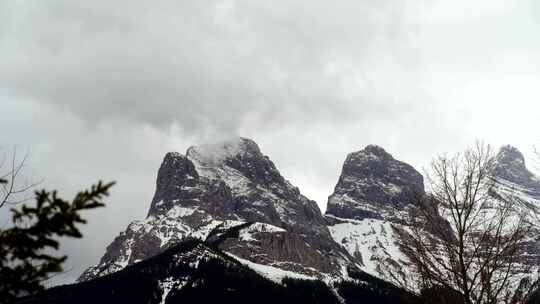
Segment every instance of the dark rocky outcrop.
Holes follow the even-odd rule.
[[[494,169],[494,176],[497,184],[496,191],[497,195],[507,196],[511,198],[513,206],[518,211],[522,212],[523,210],[532,211],[533,216],[529,219],[533,224],[528,240],[525,245],[521,258],[522,262],[529,265],[534,266],[540,265],[540,224],[538,220],[540,212],[540,180],[526,167],[524,155],[516,148],[507,144],[500,148],[495,158]]]
[[[225,253],[228,259],[256,267],[274,267],[279,271],[288,271],[294,274],[328,280],[351,279],[358,269],[386,280],[385,274],[404,275],[409,271],[407,257],[399,249],[399,231],[407,228],[405,213],[411,214],[415,211],[411,199],[415,197],[430,198],[424,191],[423,176],[410,165],[396,159],[380,147],[371,145],[360,151],[349,154],[344,162],[341,175],[329,200],[326,215],[322,215],[316,203],[306,197],[280,173],[273,162],[263,154],[256,143],[246,137],[215,144],[190,147],[185,154],[167,153],[158,172],[155,193],[146,219],[132,222],[108,247],[99,264],[90,268],[80,277],[80,281],[89,281],[134,267],[188,239],[198,239],[215,250]],[[516,149],[506,145],[496,156],[494,175],[500,195],[511,194],[518,198],[516,202],[520,208],[528,208],[538,214],[540,210],[540,182],[526,167],[523,155]],[[535,265],[540,264],[540,231],[536,229],[532,233],[523,257],[524,264]],[[362,289],[358,294],[355,283],[346,282],[336,289],[346,301],[352,295],[364,294]],[[433,212],[439,214],[433,200],[422,200],[433,203]],[[198,289],[192,286],[186,290],[197,293]],[[180,292],[170,298],[180,300]],[[433,232],[429,225],[424,230]]]
[[[540,180],[531,172],[530,172],[526,166],[525,159],[522,153],[516,148],[507,144],[501,148],[495,157],[494,174],[499,181],[507,182],[512,186],[516,186],[520,188],[519,190],[533,197],[540,199]]]
[[[329,198],[326,216],[329,228],[335,240],[343,246],[353,256],[361,255],[365,271],[383,278],[389,271],[406,274],[406,257],[402,254],[398,245],[401,234],[395,232],[406,229],[408,224],[405,220],[405,212],[414,217],[415,208],[410,198],[424,198],[417,202],[432,204],[434,217],[440,221],[438,227],[444,229],[434,229],[428,222],[424,229],[439,237],[452,238],[453,236],[448,222],[438,215],[436,200],[424,192],[423,178],[412,166],[395,159],[380,147],[368,146],[363,150],[349,154],[344,163],[342,173],[333,193]],[[493,177],[497,184],[490,192],[493,198],[506,196],[511,199],[517,211],[525,211],[540,214],[540,183],[538,178],[526,168],[523,155],[515,147],[505,146],[495,155]],[[529,220],[535,223],[521,258],[523,264],[540,265],[540,232],[538,228],[538,218],[534,216]],[[490,206],[497,207],[496,198]]]
[[[363,150],[349,154],[344,162],[342,172],[333,194],[329,197],[327,210],[326,214],[342,218],[354,219],[373,218],[382,219],[386,213],[391,214],[393,209],[403,209],[409,202],[412,194],[424,194],[423,176],[411,166],[394,158],[381,147],[370,145]]]
[[[253,233],[249,239],[230,239],[220,245],[222,249],[238,254],[242,257],[264,264],[287,268],[292,267],[313,275],[313,269],[321,273],[340,274],[343,263],[354,263],[354,259],[332,239],[324,218],[315,202],[307,198],[294,186],[281,175],[271,160],[262,153],[254,141],[244,138],[215,144],[190,147],[184,155],[177,153],[167,153],[158,172],[155,194],[146,219],[132,223],[108,248],[99,265],[90,268],[82,275],[80,281],[116,271],[135,262],[152,256],[186,237],[194,237],[204,240],[215,229],[225,229],[244,223],[262,223],[277,227],[283,231]]]
[[[363,150],[349,154],[344,162],[342,172],[333,192],[329,197],[326,215],[328,226],[336,242],[340,243],[349,253],[361,262],[364,271],[376,276],[389,279],[393,276],[405,276],[407,270],[404,266],[407,262],[406,256],[401,253],[399,247],[399,235],[395,229],[402,229],[405,224],[405,213],[410,211],[412,205],[411,200],[415,197],[421,197],[425,195],[422,175],[411,166],[396,159],[382,148],[374,145],[369,145]]]

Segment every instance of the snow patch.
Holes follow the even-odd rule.
[[[242,152],[242,138],[234,138],[234,139],[223,141],[218,143],[210,144],[205,144],[197,146],[193,146],[188,149],[187,153],[187,157],[191,160],[195,160],[198,162],[207,166],[220,164],[226,159],[234,156]]]
[[[239,235],[239,239],[243,241],[257,241],[257,239],[252,235],[255,233],[273,233],[286,232],[286,230],[282,228],[272,225],[258,222],[251,225],[250,226],[240,230]]]
[[[310,276],[305,275],[294,272],[284,270],[271,266],[264,265],[252,262],[248,260],[237,257],[237,256],[227,252],[225,253],[238,261],[242,264],[252,269],[258,273],[271,280],[281,285],[284,278],[290,278],[306,280],[317,280],[317,278]]]
[[[198,208],[199,207],[194,208],[184,207],[176,205],[174,207],[170,209],[167,213],[167,217],[175,218],[188,216],[193,214]]]
[[[401,264],[407,261],[407,259],[400,250],[397,243],[398,237],[393,231],[393,227],[398,225],[387,221],[375,219],[353,220],[334,217],[344,222],[328,227],[332,236],[336,242],[342,245],[351,255],[356,256],[361,255],[363,264],[362,270],[373,275],[384,279],[381,270],[382,264],[385,264],[387,259],[391,259]]]

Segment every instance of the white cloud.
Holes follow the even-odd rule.
[[[373,142],[384,147],[396,157],[421,168],[437,153],[458,151],[479,137],[495,144],[512,143],[528,155],[540,134],[537,84],[539,80],[540,50],[535,1],[339,1],[331,5],[324,1],[249,1],[234,1],[94,1],[0,2],[0,144],[19,144],[32,148],[32,171],[47,180],[44,186],[61,189],[69,195],[100,178],[118,180],[108,207],[91,214],[84,241],[66,242],[63,249],[70,255],[71,277],[98,260],[106,245],[132,219],[144,217],[154,190],[156,171],[165,152],[172,150],[183,152],[190,145],[232,135],[248,136],[256,140],[286,176],[324,209],[347,154]]]

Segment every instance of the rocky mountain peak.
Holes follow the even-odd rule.
[[[334,242],[316,202],[305,197],[299,190],[283,177],[269,158],[262,153],[255,141],[245,138],[237,138],[223,142],[190,147],[184,155],[174,152],[166,154],[158,172],[155,192],[147,219],[133,223],[112,242],[99,264],[88,269],[80,280],[84,280],[112,272],[161,252],[168,247],[187,238],[205,239],[219,231],[228,237],[218,245],[221,249],[257,263],[291,269],[296,269],[300,272],[340,273],[342,260],[350,258],[346,251]],[[244,228],[261,231],[242,232]]]
[[[507,182],[514,185],[518,185],[531,195],[538,197],[540,197],[540,180],[531,172],[530,172],[526,166],[525,159],[522,153],[517,148],[507,145],[500,148],[499,152],[496,154],[495,159],[494,174],[500,181]]]
[[[349,154],[344,162],[342,172],[333,194],[329,197],[326,214],[326,218],[332,235],[335,241],[341,244],[352,256],[361,258],[364,271],[382,277],[388,273],[398,274],[403,271],[390,265],[402,265],[402,261],[407,259],[395,253],[400,253],[394,228],[404,223],[404,219],[401,214],[409,205],[412,196],[417,194],[424,195],[423,176],[411,166],[396,159],[381,147],[374,145],[370,145],[361,150]]]
[[[423,176],[411,166],[394,158],[381,147],[374,145],[369,145],[365,149],[349,154],[344,163],[341,175],[333,193],[329,198],[327,214],[344,218],[359,219],[368,217],[373,218],[380,218],[386,209],[398,207],[406,205],[413,193],[424,193]]]
[[[199,162],[201,165],[214,166],[222,164],[228,160],[236,158],[243,158],[247,157],[254,158],[263,158],[263,156],[258,145],[253,140],[240,137],[230,139],[216,143],[199,145],[200,146],[192,146],[187,150],[186,155],[189,159]]]
[[[527,170],[525,164],[525,159],[523,155],[517,148],[510,145],[502,146],[496,156],[496,161],[499,165],[503,165],[515,167],[517,169]]]
[[[288,187],[286,180],[283,178],[271,160],[261,152],[259,147],[253,140],[240,137],[214,144],[208,144],[190,147],[186,153],[186,157],[194,163],[199,174],[211,179],[224,179],[231,182],[229,184],[233,189],[240,185],[246,186],[238,178],[242,179],[252,184],[267,187],[271,187],[277,185]]]
[[[188,158],[181,154],[176,152],[170,152],[166,154],[158,171],[156,182],[156,190],[149,211],[149,215],[156,214],[162,209],[158,204],[164,201],[169,201],[175,199],[179,191],[177,191],[180,186],[194,186],[199,178],[199,175],[193,163]]]
[[[371,145],[368,145],[362,150],[356,153],[357,154],[369,154],[386,159],[393,159],[393,157],[383,148],[377,145],[369,144]]]

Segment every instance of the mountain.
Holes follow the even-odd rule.
[[[501,147],[495,158],[495,175],[499,181],[511,188],[516,188],[515,190],[526,195],[528,199],[532,199],[536,201],[540,200],[540,179],[531,172],[526,166],[523,154],[516,148],[509,145]]]
[[[410,165],[396,159],[382,148],[374,145],[369,145],[364,149],[350,154],[346,157],[341,174],[333,192],[329,197],[325,216],[332,235],[336,242],[340,243],[349,253],[361,261],[363,270],[375,276],[387,279],[392,279],[389,275],[401,275],[405,270],[403,266],[407,264],[407,258],[400,250],[398,244],[398,235],[394,229],[403,227],[404,214],[409,206],[412,195],[424,195],[423,176]]]
[[[422,175],[411,166],[395,159],[382,148],[371,145],[360,151],[349,154],[344,163],[341,175],[333,193],[329,198],[325,216],[333,238],[345,248],[352,255],[361,261],[363,271],[383,279],[392,281],[401,280],[409,273],[407,256],[400,250],[398,229],[407,229],[404,213],[410,211],[411,206],[410,201],[411,195],[430,195],[425,193]],[[514,212],[527,212],[529,216],[528,220],[534,223],[535,227],[529,234],[525,252],[521,256],[522,269],[524,275],[534,272],[540,264],[540,222],[540,180],[527,169],[523,155],[514,147],[504,146],[495,154],[493,176],[497,183],[491,195],[512,198]],[[446,221],[441,217],[442,224]]]
[[[341,174],[333,194],[329,196],[326,214],[337,217],[359,220],[368,218],[377,219],[387,219],[394,214],[396,209],[403,209],[409,202],[411,195],[416,193],[424,194],[423,176],[411,166],[394,158],[382,148],[374,145],[369,145],[363,150],[349,154],[344,162]]]
[[[114,273],[102,276],[92,280],[75,284],[55,287],[40,295],[21,299],[17,304],[109,303],[154,304],[195,303],[259,303],[263,304],[288,303],[317,303],[321,304],[356,303],[380,303],[384,304],[397,303],[420,303],[416,297],[390,284],[361,272],[351,271],[351,278],[330,283],[319,281],[271,266],[256,265],[221,250],[209,243],[196,240],[188,240],[175,245],[161,253],[145,260],[128,266]]]
[[[238,233],[219,242],[219,248],[230,253],[259,264],[272,266],[319,278],[341,276],[349,264],[354,266],[355,260],[342,247],[335,243],[317,204],[300,193],[299,189],[294,186],[281,175],[271,160],[262,153],[254,141],[244,138],[238,138],[227,142],[190,147],[184,155],[177,153],[167,153],[159,169],[155,192],[146,220],[132,222],[108,247],[99,264],[88,269],[81,275],[79,281],[85,281],[120,270],[129,265],[148,258],[189,237],[205,240],[219,234],[225,234],[234,226]]]
[[[87,269],[80,277],[77,284],[53,288],[40,298],[27,298],[24,303],[112,302],[153,303],[201,302],[272,303],[279,301],[303,303],[355,303],[359,301],[383,303],[418,303],[418,299],[389,283],[405,278],[412,270],[408,259],[399,246],[399,232],[407,228],[407,215],[412,209],[411,196],[427,196],[422,175],[410,165],[396,159],[381,147],[370,145],[347,156],[333,193],[329,196],[327,212],[323,215],[315,202],[302,195],[298,188],[283,177],[268,156],[264,155],[254,141],[243,137],[218,143],[190,147],[185,154],[174,152],[167,153],[158,171],[155,191],[146,219],[133,222],[111,242],[98,264]],[[494,176],[498,182],[492,195],[514,197],[515,210],[526,210],[532,216],[528,219],[540,224],[540,180],[527,169],[522,153],[510,146],[503,146],[494,159]],[[528,237],[527,250],[520,256],[522,269],[532,272],[540,265],[540,230],[534,229]],[[441,297],[441,290],[430,290],[431,296]],[[455,298],[455,292],[447,295]]]
[[[511,203],[516,210],[527,213],[527,220],[533,223],[533,228],[529,233],[525,251],[521,256],[521,260],[527,270],[537,269],[540,264],[540,179],[536,176],[527,168],[523,154],[516,148],[508,145],[502,147],[496,155],[495,160],[494,170],[497,183],[497,191],[499,195],[505,195],[513,198]]]

